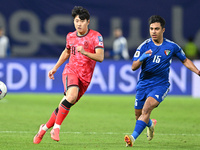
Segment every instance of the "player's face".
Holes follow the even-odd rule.
[[[90,20],[84,19],[86,20],[82,20],[78,17],[80,16],[78,14],[74,19],[74,24],[75,28],[79,35],[83,35],[87,32],[88,28],[88,27]]]
[[[150,24],[150,28],[149,29],[150,35],[153,41],[157,43],[161,44],[161,43],[163,40],[163,34],[165,30],[165,28],[162,28],[160,23],[159,22],[155,22],[155,23]]]

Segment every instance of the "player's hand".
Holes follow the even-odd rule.
[[[48,72],[48,76],[49,78],[54,80],[55,78],[54,79],[54,74],[55,74],[57,70],[53,69]]]
[[[152,55],[152,50],[151,49],[142,54],[140,58],[139,59],[140,63],[141,62],[145,60],[150,56]]]
[[[85,50],[84,50],[83,46],[77,46],[76,48],[78,52],[82,53],[80,54],[85,54]]]

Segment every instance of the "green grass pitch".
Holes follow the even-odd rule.
[[[146,128],[138,138],[132,148],[125,147],[124,136],[126,134],[131,134],[134,128],[135,123],[134,110],[134,95],[118,95],[114,96],[108,95],[84,95],[78,103],[72,107],[69,114],[62,124],[60,134],[60,141],[58,142],[52,140],[48,130],[41,143],[37,145],[33,144],[33,137],[37,132],[41,123],[46,123],[54,109],[56,108],[63,94],[16,94],[12,93],[7,95],[4,99],[0,101],[0,149],[5,150],[123,150],[127,149],[148,150],[193,150],[200,149],[200,98],[196,98],[175,96],[169,96],[152,112],[151,117],[158,120],[155,130],[155,136],[153,140],[149,142],[146,137]]]

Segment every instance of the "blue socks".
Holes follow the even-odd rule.
[[[150,118],[149,121],[147,125],[149,127],[153,126],[152,125],[152,120]]]
[[[144,121],[138,120],[136,121],[136,125],[134,130],[132,134],[133,137],[136,141],[136,138],[140,135],[147,125]],[[149,122],[150,122],[150,121],[149,120]],[[151,121],[151,123],[152,123],[152,122]],[[149,124],[149,123],[148,122],[148,124]]]

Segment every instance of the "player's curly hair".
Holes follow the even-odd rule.
[[[156,15],[152,15],[149,19],[149,27],[152,23],[159,22],[160,23],[162,28],[166,27],[165,26],[165,22],[164,18],[160,17],[162,16]]]
[[[72,17],[74,18],[78,15],[80,16],[78,17],[82,20],[86,20],[85,19],[89,20],[90,19],[90,15],[87,9],[86,9],[81,6],[75,6],[72,11]]]

